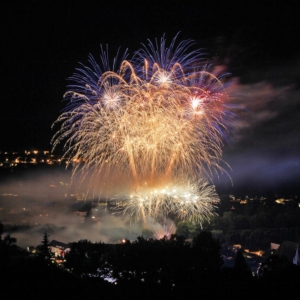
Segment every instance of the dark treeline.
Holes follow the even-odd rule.
[[[65,263],[59,266],[39,254],[29,259],[28,254],[20,254],[14,238],[9,235],[3,236],[4,231],[12,233],[21,229],[17,226],[0,226],[0,281],[3,285],[2,293],[13,298],[37,298],[45,295],[49,298],[70,298],[79,299],[83,297],[122,299],[181,299],[185,297],[196,297],[204,299],[249,299],[278,298],[294,292],[298,293],[297,287],[300,279],[300,268],[291,264],[285,257],[271,256],[265,262],[258,277],[253,276],[239,251],[236,256],[234,268],[224,268],[220,253],[221,244],[241,243],[245,247],[260,247],[269,248],[271,242],[280,243],[286,240],[300,243],[300,211],[296,202],[292,202],[285,205],[265,201],[240,205],[239,209],[231,210],[226,207],[221,208],[218,216],[212,218],[200,226],[187,221],[177,222],[177,233],[169,239],[156,240],[140,236],[134,241],[125,240],[124,243],[114,244],[94,243],[88,240],[82,240],[72,243],[71,251],[67,254]],[[13,284],[18,285],[17,289],[9,289]],[[188,243],[186,238],[190,238]]]
[[[155,240],[139,237],[133,242],[126,240],[119,244],[93,243],[87,240],[82,240],[72,243],[71,250],[66,256],[66,262],[59,266],[52,262],[48,246],[48,234],[41,240],[42,250],[34,257],[15,255],[13,244],[17,241],[1,236],[1,259],[0,278],[3,288],[1,292],[11,298],[50,298],[62,299],[66,297],[76,299],[91,297],[95,299],[101,299],[107,297],[111,299],[182,299],[186,297],[195,297],[203,299],[260,299],[272,297],[283,297],[288,293],[297,292],[300,275],[300,268],[293,265],[281,257],[271,257],[265,264],[259,277],[252,276],[241,252],[237,253],[234,268],[224,268],[220,253],[220,243],[212,236],[211,232],[202,231],[190,242],[186,242],[185,237],[173,235],[170,239]],[[15,284],[17,288],[8,288]]]
[[[271,243],[276,243],[281,244],[284,240],[300,243],[300,210],[297,202],[292,202],[285,205],[275,203],[274,200],[269,202],[265,201],[264,202],[250,203],[243,205],[238,204],[240,209],[229,210],[228,206],[219,210],[219,216],[212,217],[209,222],[204,222],[203,227],[206,231],[211,231],[214,237],[218,239],[223,244],[241,243],[245,247],[256,247],[269,248]],[[194,224],[188,221],[177,222],[177,234],[187,237],[193,237],[201,231],[200,225]]]

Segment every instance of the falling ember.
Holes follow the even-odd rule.
[[[117,57],[114,61],[113,68],[109,69],[107,52],[102,51],[102,68],[90,57],[92,67],[83,66],[70,78],[75,82],[64,96],[69,101],[65,110],[55,122],[62,126],[53,138],[53,150],[59,143],[64,142],[65,148],[64,158],[73,166],[73,175],[82,174],[82,178],[91,177],[93,182],[100,183],[105,177],[116,183],[127,181],[127,186],[120,201],[123,212],[136,219],[171,214],[181,218],[191,218],[200,222],[212,215],[217,197],[214,187],[202,178],[207,177],[210,182],[214,173],[225,172],[222,151],[224,139],[229,130],[232,113],[229,105],[226,91],[227,81],[227,74],[219,75],[214,74],[207,65],[202,63],[201,52],[197,50],[189,51],[193,45],[192,40],[182,41],[175,47],[176,36],[168,49],[164,38],[158,43],[145,45],[135,53],[131,60],[126,60],[125,54],[116,70]],[[172,186],[172,190],[168,187],[159,190],[161,184]]]

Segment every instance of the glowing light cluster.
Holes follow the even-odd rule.
[[[204,180],[194,182],[188,181],[176,181],[167,186],[160,186],[158,185],[154,188],[143,187],[136,190],[129,194],[120,195],[117,199],[117,203],[116,210],[124,211],[128,217],[138,219],[146,219],[146,217],[151,217],[155,219],[162,219],[164,215],[171,215],[183,219],[189,219],[201,223],[205,220],[209,219],[209,217],[215,214],[214,209],[219,201],[219,198],[213,185],[210,185]]]
[[[214,172],[224,171],[222,164],[222,148],[230,117],[227,107],[226,80],[228,74],[216,74],[210,71],[211,67],[204,63],[199,50],[189,50],[194,46],[192,41],[184,41],[175,46],[176,36],[168,49],[164,37],[159,43],[144,45],[136,52],[131,60],[126,60],[126,54],[121,58],[119,68],[116,68],[117,58],[114,59],[113,68],[109,68],[107,52],[102,51],[102,68],[90,57],[91,67],[83,65],[71,79],[75,82],[64,96],[68,101],[66,109],[57,120],[61,124],[61,128],[53,138],[53,148],[63,141],[65,145],[65,157],[74,167],[74,174],[82,172],[84,177],[90,175],[93,180],[108,178],[117,185],[119,181],[126,181],[130,187],[134,186],[134,196],[123,201],[124,211],[131,216],[157,215],[159,213],[171,213],[181,218],[194,218],[198,220],[210,215],[213,209],[213,203],[217,198],[213,187],[208,186],[206,182],[197,185],[197,178],[207,177],[211,179]],[[155,185],[161,184],[175,187],[180,177],[181,183],[176,194],[159,192],[159,196],[144,196],[143,184],[146,180],[155,192]],[[141,205],[141,199],[145,200]]]

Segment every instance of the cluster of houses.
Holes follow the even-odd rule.
[[[232,245],[222,249],[221,253],[224,263],[224,267],[233,267],[234,265],[236,253],[239,251],[242,251],[244,258],[250,269],[253,275],[257,274],[260,267],[266,260],[271,255],[277,255],[282,257],[284,256],[287,260],[295,265],[300,266],[300,256],[299,245],[296,243],[288,241],[285,241],[281,244],[271,243],[269,251],[265,251],[257,249],[245,249],[239,244]],[[66,244],[56,240],[52,240],[49,245],[50,249],[53,254],[52,260],[58,264],[65,262],[65,255],[69,252],[71,248],[71,244]],[[33,254],[38,253],[40,245],[35,248],[33,247],[28,247],[27,251]]]
[[[58,264],[65,262],[65,258],[66,254],[70,251],[71,247],[71,245],[70,243],[66,244],[62,242],[56,240],[52,240],[49,244],[50,251],[53,253],[52,261]],[[36,247],[31,246],[27,247],[27,250],[30,254],[35,255],[40,251],[41,247],[41,245],[40,245]]]
[[[234,267],[236,253],[239,251],[242,251],[245,261],[247,264],[253,275],[257,275],[261,267],[270,256],[275,255],[280,257],[284,257],[287,261],[295,265],[300,266],[300,256],[299,246],[296,242],[285,241],[281,244],[271,243],[270,248],[266,251],[259,249],[255,249],[243,248],[242,245],[238,244],[228,246],[221,249],[221,253],[224,263],[224,267]]]

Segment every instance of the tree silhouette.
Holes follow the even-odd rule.
[[[234,267],[234,269],[239,276],[251,276],[251,273],[247,264],[244,258],[243,254],[241,250],[239,250],[236,255]]]
[[[45,259],[48,260],[50,260],[53,255],[52,251],[51,253],[49,238],[49,235],[46,231],[43,236],[43,240],[41,242],[42,244],[40,250],[40,256]]]
[[[4,232],[4,227],[2,223],[0,221],[0,265],[2,266],[6,264],[10,258],[10,252],[12,244],[14,244],[17,242],[16,238],[10,236],[10,234],[6,235],[2,240],[2,235]]]

